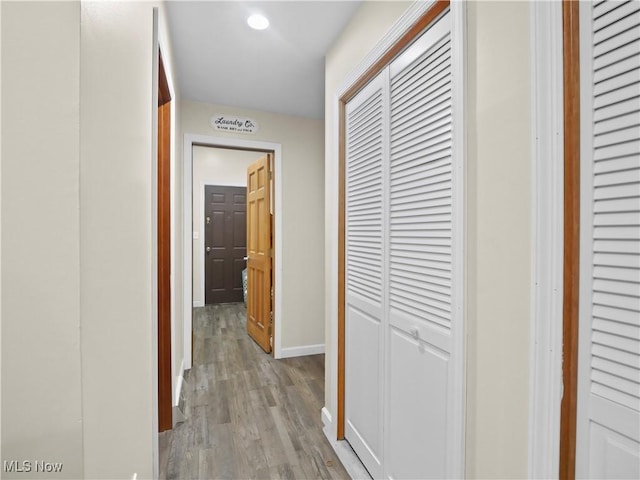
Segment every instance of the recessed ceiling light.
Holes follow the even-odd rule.
[[[252,14],[247,20],[248,25],[252,28],[258,30],[262,30],[266,29],[269,25],[269,21],[264,15],[258,14]]]

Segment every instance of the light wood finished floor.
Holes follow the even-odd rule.
[[[245,309],[243,304],[210,305],[194,310],[194,364],[185,381],[185,413],[188,419],[173,430],[160,434],[160,479],[349,479],[348,475],[323,434],[320,413],[324,400],[324,355],[277,360],[264,353],[247,335],[245,329]]]

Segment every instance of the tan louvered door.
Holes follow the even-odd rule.
[[[585,2],[580,5],[581,68],[581,228],[579,370],[577,428],[576,477],[581,478],[640,478],[640,2]]]
[[[247,174],[247,328],[248,333],[266,353],[271,352],[271,270],[272,266],[271,255],[272,246],[271,242],[270,187],[270,155],[268,154],[248,167]]]

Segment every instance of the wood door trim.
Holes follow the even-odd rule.
[[[163,103],[160,102],[164,84],[166,90],[163,95],[168,95],[168,84],[162,61],[163,56],[159,55],[159,104],[157,111],[158,119],[157,189],[158,200],[157,211],[157,227],[158,297],[157,301],[158,311],[157,325],[158,333],[158,428],[160,432],[171,429],[173,425],[172,410],[173,405],[172,390],[171,317],[171,205],[170,201],[171,125],[171,96]]]
[[[564,112],[564,243],[563,276],[563,394],[561,405],[559,479],[571,480],[575,478],[578,363],[579,281],[580,223],[580,77],[579,2],[563,0],[563,54]]]
[[[419,17],[413,25],[390,47],[388,51],[365,72],[339,99],[338,110],[339,117],[338,122],[339,135],[338,146],[338,216],[338,312],[337,393],[338,397],[337,408],[337,440],[344,440],[345,402],[345,302],[346,294],[345,241],[346,225],[345,221],[346,189],[345,181],[346,169],[346,116],[346,104],[365,86],[377,75],[404,49],[414,40],[450,6],[450,0],[439,0]]]
[[[172,99],[164,66],[161,53],[159,53],[159,74],[158,81],[159,79],[158,92],[158,107],[162,106],[171,101]]]

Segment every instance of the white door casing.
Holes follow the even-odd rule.
[[[576,478],[640,478],[640,54],[640,3],[603,2],[599,3],[584,2],[580,4],[581,200],[580,302],[576,472]]]

